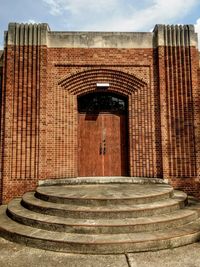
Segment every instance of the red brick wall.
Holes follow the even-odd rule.
[[[159,47],[158,52],[160,91],[161,105],[161,129],[162,135],[163,173],[164,177],[176,188],[182,189],[188,193],[198,195],[199,188],[198,190],[199,158],[199,104],[199,86],[197,78],[198,60],[198,50],[194,47]]]
[[[3,77],[3,55],[1,54],[1,50],[0,52],[0,103],[2,103],[2,93]],[[0,178],[0,202],[1,204],[2,190],[2,181]],[[1,115],[1,111],[0,113],[0,129],[2,129],[2,124]],[[2,159],[1,161],[2,156],[1,155],[3,153],[0,153],[0,162],[2,163]],[[2,151],[1,146],[0,147],[0,152]],[[0,135],[0,141],[1,139],[1,133]]]
[[[1,122],[1,148],[2,176],[1,199],[4,204],[16,196],[20,196],[27,191],[34,190],[38,183],[38,180],[77,177],[78,173],[77,159],[78,147],[77,132],[78,128],[77,97],[95,90],[97,82],[108,82],[110,85],[108,90],[120,93],[128,96],[129,148],[129,171],[131,176],[142,177],[158,177],[168,179],[173,186],[194,195],[199,196],[200,152],[200,100],[199,89],[200,83],[199,56],[196,48],[189,46],[160,46],[156,48],[125,49],[109,48],[48,48],[44,45],[8,45],[4,52],[4,59]]]
[[[154,70],[153,49],[48,49],[48,77],[46,103],[43,104],[41,99],[41,106],[45,105],[47,110],[46,123],[46,137],[43,143],[41,139],[41,150],[46,149],[46,160],[41,158],[43,168],[40,179],[70,177],[74,177],[78,176],[77,169],[77,96],[95,90],[97,82],[110,82],[109,90],[125,94],[129,96],[129,131],[132,138],[130,138],[130,174],[134,176],[157,177],[162,177],[162,165],[160,160],[161,156],[158,146],[159,142],[156,134],[155,127],[159,129],[159,116],[158,99],[155,98],[157,87],[157,81],[151,78]]]
[[[3,99],[2,104],[2,154],[2,172],[3,176],[2,183],[2,198],[4,202],[15,196],[21,195],[28,190],[34,189],[39,178],[38,174],[39,148],[39,136],[40,92],[40,88],[45,88],[44,79],[46,83],[45,72],[43,72],[43,66],[46,71],[45,52],[45,48],[33,46],[8,46],[5,54],[4,67]]]

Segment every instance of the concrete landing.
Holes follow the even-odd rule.
[[[115,255],[89,255],[77,254],[63,253],[43,250],[29,247],[8,241],[0,237],[0,266],[3,267],[53,267],[57,266],[62,267],[135,267],[200,267],[200,243],[196,243],[181,247],[178,248],[162,250],[154,252],[145,252]]]
[[[60,186],[58,191],[58,186],[51,186],[41,187],[37,188],[36,193],[41,196],[38,197],[42,199],[46,197],[49,200],[57,202],[63,201],[63,199],[77,199],[80,201],[83,199],[92,200],[90,199],[97,200],[116,200],[113,202],[119,200],[121,204],[124,200],[131,200],[136,203],[142,203],[147,202],[158,199],[167,198],[173,195],[173,188],[165,184],[157,184],[159,185],[147,184],[145,186],[145,191],[144,189],[144,185],[138,184],[126,184],[97,184],[99,185],[94,184],[84,185],[86,184],[78,185],[64,185]]]

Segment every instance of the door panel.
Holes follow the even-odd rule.
[[[128,175],[128,165],[127,158],[128,149],[127,134],[127,130],[126,115],[111,113],[101,113],[95,114],[79,113],[79,135],[78,142],[79,140],[78,159],[78,168],[79,176],[122,176]]]
[[[128,145],[127,140],[127,135],[126,131],[127,129],[126,120],[126,116],[124,115],[111,114],[107,114],[103,116],[103,118],[104,123],[103,124],[106,130],[106,152],[104,156],[104,176],[123,176],[127,175],[127,166],[128,168],[127,159],[127,149]]]
[[[101,139],[101,133],[102,125],[101,117],[97,116],[98,115],[86,114],[79,114],[79,136],[78,141],[79,139],[78,158],[78,170],[79,176],[102,176],[102,158],[100,154],[100,147],[99,147]]]

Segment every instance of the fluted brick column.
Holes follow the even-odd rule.
[[[186,188],[190,194],[197,189],[195,182],[198,177],[200,165],[199,164],[199,107],[199,98],[197,76],[197,61],[198,57],[197,52],[197,36],[192,25],[177,26],[179,25],[171,26],[157,25],[154,30],[154,44],[157,51],[159,83],[160,94],[162,147],[163,170],[164,178],[168,179],[172,184],[179,188]]]
[[[6,36],[5,43],[4,78],[2,92],[2,132],[1,140],[2,182],[2,201],[6,203],[13,195],[17,196],[35,187],[38,174],[39,154],[38,143],[39,145],[39,128],[40,106],[40,98],[41,88],[46,86],[44,79],[46,64],[45,65],[46,41],[46,36],[48,29],[48,24],[24,24],[10,23]]]

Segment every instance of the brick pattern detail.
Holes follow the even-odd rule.
[[[109,90],[123,94],[129,97],[129,134],[133,137],[129,139],[130,145],[129,154],[130,170],[129,168],[130,175],[141,177],[141,176],[152,177],[162,177],[162,172],[161,155],[155,133],[155,127],[159,129],[159,125],[154,125],[160,121],[155,119],[157,105],[154,101],[154,90],[153,83],[150,79],[153,69],[153,49],[140,49],[142,50],[129,49],[57,49],[48,49],[48,90],[46,106],[46,136],[44,141],[41,133],[41,142],[40,151],[46,150],[46,163],[41,163],[44,159],[41,158],[40,164],[40,179],[75,177],[78,175],[77,156],[77,129],[78,131],[77,97],[96,90],[96,82],[106,82],[110,83]],[[78,61],[74,62],[75,58]]]
[[[163,48],[159,48],[159,56],[164,53],[164,66],[161,66],[160,71],[160,77],[164,77],[165,81],[161,88],[161,106],[163,118],[162,130],[163,136],[163,140],[165,143],[163,147],[163,151],[165,154],[163,158],[166,158],[166,162],[165,175],[166,178],[173,177],[193,177],[197,175],[195,145],[194,133],[193,116],[194,118],[191,74],[190,63],[190,48],[170,47]]]
[[[175,27],[165,27],[164,32],[166,46],[160,46],[157,50],[157,57],[159,69],[159,75],[161,111],[161,123],[162,145],[163,173],[164,178],[168,179],[171,184],[176,188],[181,189],[190,194],[198,196],[199,192],[199,126],[199,94],[198,90],[199,86],[197,76],[199,65],[198,50],[190,45],[189,35],[186,27],[178,31],[179,35],[176,40]],[[176,42],[178,38],[180,42]]]
[[[93,69],[78,73],[67,78],[60,82],[61,87],[69,93],[69,97],[80,96],[81,94],[85,94],[96,90],[96,83],[100,82],[105,83],[109,83],[109,91],[117,92],[128,96],[129,100],[129,135],[133,137],[130,140],[129,152],[130,156],[129,163],[130,161],[130,174],[133,176],[144,176],[151,177],[155,176],[156,170],[156,164],[154,164],[154,159],[152,154],[153,148],[152,144],[153,136],[151,125],[145,122],[151,122],[153,118],[152,112],[149,105],[151,98],[147,84],[143,82],[134,76],[120,71],[107,69]],[[78,118],[76,104],[78,98],[75,97],[75,107],[72,107],[72,117],[75,110],[76,116],[74,117]],[[76,120],[74,125],[77,125],[77,119]],[[75,145],[77,147],[77,141]]]
[[[2,95],[3,97],[2,93],[3,79],[3,66],[2,68],[3,62],[3,57],[4,56],[0,55],[0,100],[2,104]],[[2,192],[2,182],[0,179],[0,202],[1,204]],[[0,114],[0,129],[2,129],[2,111]],[[0,161],[2,164],[2,153],[0,153]],[[1,132],[0,134],[0,140],[2,139]],[[0,152],[2,150],[1,146],[0,148]]]
[[[39,124],[40,102],[40,88],[44,86],[43,80],[45,76],[42,69],[46,69],[45,54],[46,48],[38,45],[23,45],[24,40],[20,39],[20,45],[12,46],[8,45],[5,51],[4,68],[4,76],[2,104],[2,141],[2,149],[1,153],[2,159],[2,203],[9,201],[14,196],[20,196],[26,191],[35,189],[38,180],[39,142]],[[28,40],[30,39],[34,40],[33,36],[38,34],[38,29],[36,26],[32,32],[29,32]],[[24,26],[19,29],[17,29],[19,38],[25,37],[22,33]]]

